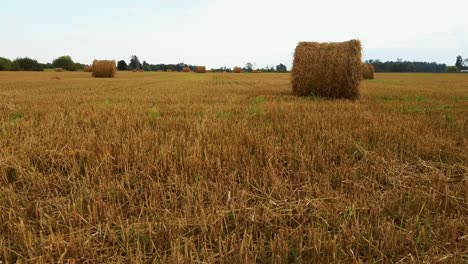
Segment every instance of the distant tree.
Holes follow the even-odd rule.
[[[150,64],[146,63],[146,61],[144,61],[143,64],[142,69],[145,71],[151,71],[151,67]]]
[[[131,70],[139,70],[142,66],[137,56],[136,55],[132,55],[130,60],[130,64],[128,65]]]
[[[392,61],[382,62],[379,60],[372,60],[366,61],[374,66],[376,72],[447,72],[447,64],[440,64],[433,62],[414,62],[404,61],[400,59],[397,61]]]
[[[53,67],[57,68],[61,68],[68,71],[75,71],[76,69],[76,64],[75,64],[70,56],[61,56],[53,61],[52,63]]]
[[[458,55],[460,56],[457,56],[456,62],[455,66],[459,68],[457,69],[461,70],[463,67],[463,60],[462,56]]]
[[[11,69],[12,63],[9,59],[1,57],[0,58],[0,71],[6,71]]]
[[[85,66],[88,66],[80,63],[75,63],[75,70],[83,70]]]
[[[151,71],[151,65],[146,62],[147,61],[143,61],[142,68],[144,71]]]
[[[43,71],[43,66],[36,60],[32,59],[25,57],[27,58],[18,58],[13,61],[12,65],[11,70],[18,71]]]
[[[408,72],[415,72],[416,70],[416,66],[414,64],[410,63],[408,64],[406,64],[406,68],[405,71]]]
[[[44,63],[46,64],[41,64],[42,68],[45,69],[51,69],[55,68],[52,63]]]
[[[468,59],[465,59],[463,62],[463,68],[467,68],[468,66]]]
[[[283,64],[282,63],[276,66],[276,72],[287,72],[287,67]]]
[[[118,70],[122,71],[126,71],[128,67],[127,63],[123,60],[119,60],[117,66]]]
[[[253,70],[253,64],[249,62],[247,62],[245,66],[244,71],[248,72],[252,72]]]
[[[450,66],[447,68],[447,72],[452,73],[456,73],[460,72],[459,68],[456,66]]]

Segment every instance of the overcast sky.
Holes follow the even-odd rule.
[[[332,0],[324,1],[302,0],[190,0],[141,0],[137,1],[109,0],[82,0],[74,1],[52,0],[0,0],[0,57],[14,58],[28,56],[43,62],[50,62],[60,55],[70,55],[75,61],[88,64],[94,59],[128,60],[133,53],[150,63],[175,63],[182,62],[212,67],[244,65],[249,61],[261,67],[283,63],[291,66],[294,49],[299,41],[342,41],[356,38],[362,41],[364,59],[433,61],[454,65],[457,54],[468,58],[468,0]]]

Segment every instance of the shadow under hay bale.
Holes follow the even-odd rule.
[[[374,77],[375,69],[373,65],[369,63],[366,63],[362,65],[362,75],[364,79],[374,79]]]
[[[359,40],[352,40],[347,42],[329,43],[307,42],[300,42],[296,48],[291,76],[292,90],[294,95],[301,96],[317,96],[331,98],[358,99],[360,95],[359,85],[362,78],[361,55],[361,44]]]
[[[95,60],[93,61],[92,70],[92,76],[98,78],[114,78],[116,73],[116,65],[115,60]]]

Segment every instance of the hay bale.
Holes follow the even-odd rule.
[[[115,77],[116,69],[116,65],[115,60],[95,60],[93,61],[92,70],[92,75],[93,77],[102,78],[111,78]]]
[[[374,77],[375,69],[373,65],[369,63],[366,63],[362,65],[362,75],[364,79],[374,79]]]
[[[84,66],[83,71],[86,72],[92,72],[92,67],[90,66]]]
[[[241,68],[239,67],[234,67],[233,69],[233,73],[241,73]]]
[[[190,68],[188,67],[183,67],[182,72],[190,72]]]
[[[166,72],[173,72],[173,70],[171,69],[167,69]]]
[[[57,68],[56,67],[55,72],[62,72],[65,70],[62,68]]]
[[[296,48],[291,76],[292,90],[294,95],[303,96],[318,96],[330,98],[335,98],[358,99],[360,95],[359,85],[362,77],[361,56],[361,44],[359,40],[353,40],[345,42],[335,43],[300,42]]]
[[[196,72],[199,73],[206,73],[206,67],[204,66],[197,66],[196,68]]]

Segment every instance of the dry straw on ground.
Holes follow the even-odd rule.
[[[375,69],[373,65],[369,63],[366,63],[362,65],[362,75],[364,79],[374,79],[374,77]]]
[[[204,66],[197,66],[196,71],[198,73],[206,73],[206,67]]]
[[[111,78],[115,77],[116,69],[116,65],[115,60],[94,60],[93,62],[92,71],[92,75],[93,77],[104,78]]]
[[[85,66],[83,69],[84,72],[92,72],[92,67],[90,66]]]
[[[241,68],[239,67],[234,67],[233,69],[233,73],[241,73]]]
[[[359,40],[352,40],[347,42],[335,43],[300,42],[296,48],[295,52],[292,72],[291,76],[293,94],[300,96],[317,96],[331,98],[359,99],[360,95],[359,85],[362,77],[361,60],[361,44]]]
[[[183,67],[182,72],[190,72],[190,68],[188,67]]]
[[[57,77],[57,72],[0,72],[0,262],[9,263],[342,263],[465,263],[468,250],[468,143],[466,136],[468,101],[468,74],[381,74],[378,82],[366,82],[361,102],[357,103],[347,100],[324,102],[318,98],[299,98],[290,95],[290,77],[286,74],[166,74],[136,74],[124,71],[118,74],[119,79],[89,79],[80,72],[64,72],[60,82],[46,80]]]

